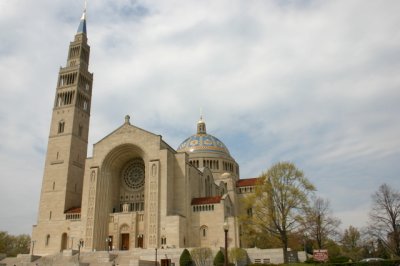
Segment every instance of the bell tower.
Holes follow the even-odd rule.
[[[88,71],[90,48],[87,42],[86,19],[86,7],[85,7],[74,39],[69,46],[67,61],[65,67],[60,67],[56,89],[49,135],[39,207],[38,222],[33,231],[33,237],[36,237],[38,252],[41,247],[58,250],[66,249],[68,245],[68,240],[64,240],[66,230],[63,225],[67,219],[66,212],[72,209],[80,211],[82,196],[82,191],[84,171],[87,154],[88,138],[91,102],[93,74]],[[46,238],[57,239],[61,241],[50,241]]]

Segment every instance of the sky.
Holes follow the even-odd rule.
[[[340,0],[334,1],[300,0],[168,0],[118,0],[89,0],[87,6],[87,32],[91,48],[90,69],[94,74],[88,156],[92,156],[92,145],[123,124],[125,115],[130,114],[132,124],[162,136],[164,140],[174,148],[195,132],[201,109],[207,125],[207,131],[224,142],[240,166],[241,178],[256,177],[281,160],[293,162],[317,188],[316,194],[330,202],[333,215],[342,221],[341,229],[351,225],[361,228],[367,224],[372,195],[383,182],[395,189],[400,190],[400,15],[400,0]],[[0,179],[0,230],[15,234],[30,233],[36,221],[52,110],[59,67],[65,66],[69,43],[74,38],[84,6],[83,1],[47,0],[0,0]]]

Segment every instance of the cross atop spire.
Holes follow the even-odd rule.
[[[204,120],[203,119],[202,107],[200,107],[200,121]]]
[[[87,34],[86,25],[86,15],[87,1],[85,0],[84,8],[83,13],[81,18],[80,23],[78,27],[77,34],[80,33],[82,33]]]

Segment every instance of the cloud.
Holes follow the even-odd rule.
[[[316,185],[320,193],[330,200],[337,216],[348,223],[355,219],[355,213],[363,218],[371,195],[383,181],[399,188],[400,128],[398,121],[400,93],[400,78],[396,71],[400,66],[399,1],[367,2],[359,0],[327,2],[307,1],[145,1],[126,0],[114,2],[102,0],[88,3],[88,36],[91,47],[90,70],[94,72],[94,83],[89,147],[121,125],[126,114],[130,114],[135,125],[161,135],[174,148],[195,131],[195,124],[199,116],[199,109],[203,108],[208,131],[223,141],[240,165],[242,177],[255,177],[274,163],[282,160],[295,162]],[[2,125],[0,151],[2,171],[10,184],[0,189],[0,201],[13,203],[10,213],[0,227],[15,233],[30,233],[30,225],[15,226],[8,221],[20,216],[30,223],[37,207],[52,106],[59,65],[65,65],[68,46],[77,28],[83,5],[80,1],[17,1],[0,2],[0,93],[0,121]],[[18,188],[16,193],[9,193],[8,187]]]

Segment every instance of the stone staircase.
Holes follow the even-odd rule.
[[[142,249],[138,248],[127,251],[113,251],[109,252],[105,251],[87,252],[82,252],[78,255],[77,251],[67,250],[61,253],[54,254],[41,257],[28,255],[20,255],[16,258],[6,258],[0,261],[0,266],[48,266],[74,266],[78,265],[83,266],[117,266],[115,265],[124,266],[154,266],[155,262],[155,249]],[[159,266],[162,259],[170,259],[175,265],[179,265],[179,258],[183,250],[184,249],[157,249],[157,260]]]
[[[27,254],[19,255],[15,258],[8,258],[0,259],[0,266],[45,266],[49,265],[54,266],[113,266],[155,266],[156,249],[144,249],[136,248],[128,251],[111,251],[81,252],[80,256],[76,250],[65,250],[64,252],[41,257],[37,256],[32,256]],[[252,248],[246,249],[249,262],[280,264],[283,262],[283,256],[282,249],[265,249]],[[158,266],[161,266],[161,260],[169,259],[172,264],[179,265],[179,259],[183,249],[181,248],[168,248],[164,249],[157,249],[157,258]],[[292,256],[296,255],[300,261],[304,261],[306,257],[304,252],[298,252]],[[219,249],[213,249],[213,258]],[[248,261],[244,261],[241,265],[245,265]]]

